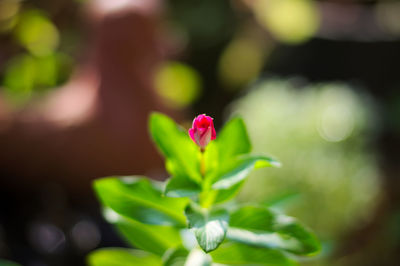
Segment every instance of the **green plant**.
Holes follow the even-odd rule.
[[[18,264],[8,260],[0,259],[0,266],[21,266]]]
[[[189,132],[193,140],[173,121],[165,115],[155,113],[150,116],[150,133],[155,143],[166,158],[166,168],[171,177],[164,183],[152,181],[144,177],[110,177],[95,181],[94,186],[98,196],[104,206],[104,216],[109,222],[113,223],[131,245],[142,250],[117,248],[101,249],[90,254],[88,258],[89,264],[93,266],[114,265],[214,265],[218,264],[231,265],[295,265],[295,255],[311,255],[319,252],[320,244],[314,235],[293,218],[274,212],[265,206],[253,204],[238,205],[233,200],[250,172],[253,168],[281,166],[279,162],[267,156],[250,154],[251,147],[243,121],[239,117],[229,121],[214,140],[215,135],[211,119],[208,130],[195,132]]]

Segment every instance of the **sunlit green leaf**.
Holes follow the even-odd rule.
[[[301,194],[297,191],[291,190],[289,190],[284,192],[277,195],[275,195],[269,198],[261,203],[265,206],[268,207],[272,206],[281,208],[289,205],[300,200],[302,200],[301,198]]]
[[[185,261],[185,266],[209,266],[213,265],[212,262],[210,255],[207,254],[202,250],[198,248],[193,248],[195,249],[192,249],[187,258],[186,263]]]
[[[178,177],[171,177],[167,182],[165,189],[165,195],[171,197],[188,197],[196,195],[201,191],[201,186],[195,182],[190,179],[185,178],[177,176]]]
[[[268,231],[274,231],[273,226],[275,214],[270,211],[265,207],[251,206],[245,206],[239,208],[231,213],[230,223],[230,227],[245,228],[253,230]]]
[[[227,242],[223,244],[217,249],[209,254],[212,256],[214,262],[231,265],[258,265],[279,266],[283,266],[296,265],[295,263],[283,255],[280,251],[272,249],[261,248],[245,245],[244,244]]]
[[[198,183],[201,183],[202,179],[200,172],[200,153],[199,148],[195,145],[186,132],[181,129],[171,118],[159,113],[153,113],[150,118],[150,133],[155,143],[166,158],[168,166],[167,169],[171,174],[173,176],[187,177]]]
[[[117,223],[117,227],[127,240],[136,247],[153,253],[162,256],[166,250],[172,247],[178,246],[181,242],[179,231],[173,227],[169,226],[148,225],[131,220],[126,220]]]
[[[199,245],[205,252],[209,252],[217,248],[221,244],[225,237],[228,225],[229,216],[226,210],[212,210],[202,209],[196,206],[189,205],[186,209],[185,213],[189,223],[189,228],[192,228],[196,237],[197,241]]]
[[[214,189],[227,189],[240,182],[246,178],[252,170],[256,167],[271,167],[281,165],[277,161],[269,157],[260,155],[245,155],[241,156],[226,166],[221,167],[222,169],[214,180],[212,187]]]
[[[211,141],[207,146],[204,153],[205,170],[206,176],[209,176],[213,174],[218,168],[220,163],[219,160],[219,149],[218,145],[216,141]]]
[[[275,224],[274,229],[285,238],[287,237],[291,237],[299,242],[298,244],[294,245],[287,245],[286,250],[296,254],[307,255],[311,255],[319,252],[321,248],[320,243],[314,234],[307,228],[301,224],[294,218],[283,215],[278,215],[275,220]]]
[[[225,125],[219,133],[217,133],[217,137],[216,141],[218,146],[219,152],[219,162],[227,162],[238,155],[249,153],[251,150],[251,146],[246,129],[244,122],[241,118],[233,118],[225,124]]]
[[[279,163],[271,158],[264,156],[247,155],[251,149],[251,145],[249,140],[244,122],[241,118],[234,118],[228,121],[221,131],[217,134],[217,138],[214,145],[208,145],[205,156],[207,164],[213,166],[206,168],[211,168],[211,171],[208,171],[206,177],[206,182],[210,182],[212,185],[212,189],[225,190],[217,193],[218,195],[214,199],[220,202],[228,199],[235,195],[241,186],[241,183],[251,171],[254,168],[270,166],[278,166]],[[236,186],[234,188],[230,189],[232,186]]]
[[[264,207],[250,206],[246,206],[240,208],[232,213],[230,219],[230,227],[226,238],[239,242],[260,247],[271,248],[276,248],[283,249],[290,252],[301,255],[308,255],[318,252],[320,248],[319,242],[312,233],[293,218],[272,212]]]
[[[186,249],[182,247],[177,247],[179,248],[174,248],[169,250],[164,254],[163,259],[163,266],[184,266],[188,255],[190,253]]]
[[[122,216],[108,208],[104,210],[104,215],[107,221],[115,225],[119,231],[123,236],[132,246],[155,254],[161,256],[170,248],[180,246],[182,243],[181,237],[178,229],[170,226],[144,224]]]
[[[184,214],[184,210],[189,200],[185,198],[171,198],[162,196],[162,192],[152,185],[150,181],[146,178],[120,177],[122,178],[105,178],[94,181],[94,187],[98,196],[104,205],[112,209],[119,214],[138,221],[149,224],[167,225],[186,226],[186,221]]]
[[[216,195],[214,201],[214,203],[220,203],[231,199],[237,195],[244,182],[244,180],[242,181],[237,183],[227,189],[223,189],[217,190],[215,191]]]
[[[153,266],[162,265],[162,261],[160,257],[144,251],[138,250],[129,249],[121,248],[104,248],[91,253],[88,257],[88,264],[91,266]]]
[[[286,238],[278,233],[262,233],[258,232],[256,233],[252,231],[241,229],[233,228],[229,228],[227,234],[227,238],[232,241],[239,242],[245,244],[259,247],[281,249],[291,251],[300,249],[300,243],[296,239],[292,238]]]
[[[210,206],[213,204],[221,203],[227,201],[231,199],[237,195],[244,182],[244,180],[240,182],[227,189],[214,190],[210,190],[206,191],[201,194],[200,193],[202,206],[206,206],[204,207]]]

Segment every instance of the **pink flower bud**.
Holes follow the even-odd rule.
[[[189,129],[188,133],[191,138],[202,150],[207,146],[210,141],[215,139],[216,137],[216,132],[213,123],[213,118],[204,114],[201,114],[196,117],[193,121],[192,128]]]

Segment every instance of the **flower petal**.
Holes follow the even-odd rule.
[[[196,142],[195,138],[194,134],[195,136],[195,129],[194,128],[190,128],[188,131],[190,138],[195,142]]]

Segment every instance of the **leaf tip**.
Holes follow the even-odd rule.
[[[272,160],[271,163],[272,166],[277,168],[281,168],[282,167],[282,163],[276,160]]]

